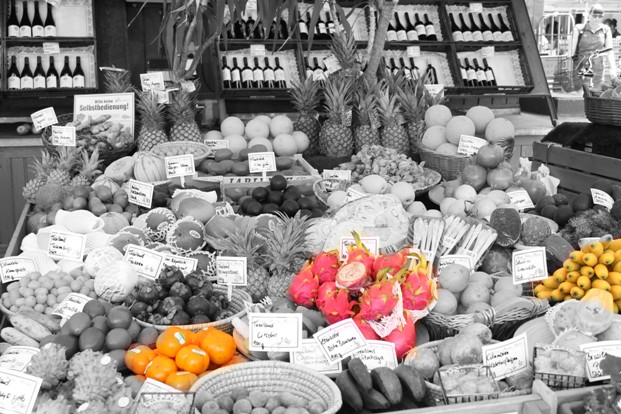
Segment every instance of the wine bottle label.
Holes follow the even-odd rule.
[[[335,32],[335,24],[333,23],[329,23],[327,26],[327,31],[330,35],[331,34]]]
[[[476,76],[478,81],[481,82],[486,83],[487,79],[485,74],[483,70],[479,70],[477,71],[476,72]]]
[[[392,30],[391,30],[387,32],[386,39],[388,41],[396,41],[398,40],[396,31]]]
[[[489,30],[485,31],[484,31],[482,35],[483,35],[483,40],[487,42],[489,42],[494,41],[494,37],[492,32]]]
[[[56,28],[56,26],[46,26],[44,29],[45,38],[46,37],[56,37],[57,33]]]
[[[8,36],[11,37],[19,37],[20,35],[20,31],[18,26],[14,25],[10,25],[9,27],[8,25]]]
[[[57,80],[56,76],[48,76],[46,80],[46,84],[47,88],[57,88],[58,86]]]
[[[298,27],[301,34],[308,34],[308,30],[307,26],[305,22],[300,21],[298,24]]]
[[[456,31],[452,32],[453,41],[459,42],[464,41],[464,37],[462,32],[460,31]]]
[[[222,75],[223,81],[231,81],[231,72],[229,68],[222,70]]]
[[[490,70],[489,70],[485,72],[487,82],[495,82],[495,78],[494,73]]]
[[[415,29],[416,30],[419,37],[419,38],[422,36],[426,36],[426,30],[424,25],[420,24],[416,26]]]
[[[313,70],[309,68],[307,68],[305,72],[305,76],[308,80],[308,78],[312,78],[313,76]]]
[[[327,30],[325,24],[326,23],[321,22],[319,23],[318,24],[318,29],[319,33],[323,35],[327,34]]]
[[[473,41],[473,37],[472,32],[468,31],[462,31],[464,41],[468,42]]]
[[[22,37],[32,37],[32,31],[30,26],[20,26],[19,31],[19,36]]]
[[[407,35],[405,30],[401,30],[397,31],[397,41],[407,41]]]
[[[8,88],[11,89],[20,89],[21,85],[20,78],[17,76],[10,76],[8,79]]]
[[[476,73],[474,69],[468,69],[467,72],[467,76],[468,80],[477,80],[477,78]]]
[[[34,88],[37,89],[46,88],[46,80],[44,76],[40,75],[39,76],[35,76],[33,82]]]
[[[407,33],[407,40],[410,41],[418,41],[418,33],[414,30],[409,30]]]
[[[244,82],[253,81],[253,75],[252,70],[248,69],[242,71],[242,81]]]
[[[33,78],[29,76],[25,76],[21,78],[20,84],[20,88],[23,89],[33,89],[34,85],[33,82]]]
[[[502,33],[502,36],[503,40],[509,42],[514,41],[514,38],[511,31],[506,31]]]
[[[498,31],[494,32],[493,31],[493,35],[494,41],[500,42],[503,41],[503,36],[502,32]]]
[[[44,37],[45,33],[43,26],[38,25],[32,27],[32,36],[35,37]]]
[[[73,81],[72,77],[66,74],[60,77],[60,87],[63,88],[72,88],[73,86]]]
[[[468,76],[465,68],[461,67],[460,70],[461,71],[461,75],[462,79],[467,81],[468,80]]]
[[[264,80],[270,82],[270,81],[274,81],[275,79],[274,71],[272,70],[265,70],[264,73]]]
[[[263,81],[264,79],[263,70],[260,68],[258,68],[253,71],[253,77],[255,82]]]
[[[473,41],[474,41],[478,42],[483,41],[483,36],[481,32],[482,31],[474,31],[476,32],[472,32]]]
[[[426,26],[425,25],[426,33],[427,37],[435,36],[436,34],[434,26],[431,24]]]
[[[409,80],[410,79],[412,78],[412,74],[409,68],[405,67],[402,69],[404,70],[404,74],[405,78]]]
[[[75,88],[84,88],[85,86],[85,81],[84,76],[80,75],[75,75],[72,80],[73,86]]]
[[[275,80],[278,81],[285,81],[285,75],[284,70],[280,69],[278,69],[274,71],[275,73]]]
[[[238,70],[233,70],[235,71],[231,71],[231,78],[232,82],[238,82],[241,80],[240,77],[240,71]]]

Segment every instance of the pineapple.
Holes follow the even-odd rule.
[[[324,91],[325,101],[325,107],[328,118],[323,125],[320,134],[320,146],[323,151],[324,155],[331,157],[351,157],[353,150],[353,136],[351,128],[352,105],[353,85],[351,78],[333,75],[325,80],[325,87]]]
[[[104,69],[104,91],[107,93],[121,93],[136,92],[136,91],[131,82],[131,74],[128,70],[122,69],[112,68],[114,69]]]
[[[300,269],[304,263],[308,256],[307,247],[307,231],[309,224],[307,218],[298,212],[295,216],[290,218],[285,216],[281,213],[277,213],[280,219],[271,229],[264,228],[260,233],[265,239],[265,245],[266,249],[263,255],[263,261],[268,267],[271,274],[267,287],[269,297],[274,300],[283,297],[288,297],[288,290],[291,280]]]
[[[36,196],[37,192],[47,181],[48,176],[50,172],[54,167],[55,159],[51,157],[46,151],[41,151],[41,160],[35,158],[32,168],[35,174],[35,177],[27,182],[23,189],[22,193],[27,202],[31,203],[35,203]]]
[[[354,130],[354,148],[355,152],[359,152],[364,145],[380,145],[380,140],[379,132],[370,117],[377,116],[377,99],[376,95],[377,91],[376,84],[371,86],[370,82],[364,82],[364,84],[357,88],[355,92],[355,108],[358,122]]]
[[[294,106],[300,115],[295,124],[294,130],[303,132],[308,136],[310,143],[308,153],[313,154],[318,151],[319,139],[320,125],[316,117],[317,109],[321,99],[320,94],[320,83],[312,80],[311,77],[302,82],[294,81],[291,91],[291,96]]]
[[[162,104],[158,104],[156,95],[150,91],[138,93],[138,97],[137,110],[140,116],[141,126],[137,141],[139,151],[148,151],[157,145],[168,141],[166,133],[164,129],[165,125],[165,114],[164,116],[165,106]]]
[[[189,141],[202,142],[202,137],[198,125],[195,120],[196,92],[190,92],[183,88],[173,94],[169,107],[169,119],[172,124],[170,132],[170,141]]]
[[[88,151],[82,150],[82,157],[79,161],[80,166],[78,175],[74,176],[70,183],[70,185],[75,187],[80,186],[89,186],[93,183],[95,176],[102,172],[98,170],[100,162],[99,157],[99,150],[97,147],[89,158]]]
[[[225,255],[230,255],[236,257],[247,257],[247,265],[248,283],[245,289],[252,297],[253,302],[257,303],[263,299],[267,294],[269,274],[267,270],[260,264],[258,250],[262,247],[263,243],[258,238],[254,226],[242,221],[236,226],[235,231],[231,233],[225,238],[215,238],[211,236],[206,236],[207,243],[214,247]]]
[[[402,116],[399,109],[399,105],[396,101],[398,96],[391,94],[385,82],[380,88],[380,92],[378,98],[378,106],[382,123],[381,142],[383,147],[395,149],[402,154],[409,155],[409,143],[407,133],[405,129],[400,123]]]
[[[58,153],[57,162],[54,168],[50,172],[48,177],[47,184],[57,184],[63,186],[69,185],[71,178],[71,171],[75,165],[77,152],[76,148],[63,146],[58,149]]]

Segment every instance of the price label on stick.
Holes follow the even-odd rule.
[[[378,367],[387,367],[393,369],[397,367],[398,363],[395,350],[395,344],[390,342],[377,340],[367,340],[367,346],[361,350],[354,353],[351,357],[360,359],[370,371]]]
[[[19,372],[4,369],[0,369],[0,396],[4,397],[0,399],[0,413],[7,414],[28,414],[32,412],[36,400],[42,383],[42,379],[34,376]]]
[[[350,181],[351,179],[351,171],[349,170],[323,170],[322,173],[322,178],[325,179],[335,179],[339,180]]]
[[[480,148],[489,143],[484,139],[472,136],[466,135],[461,135],[460,138],[457,152],[460,154],[471,155],[476,154]]]
[[[548,275],[546,253],[545,247],[536,247],[522,250],[515,250],[512,254],[512,269],[513,283],[518,284],[546,279]]]
[[[339,374],[342,370],[341,362],[331,363],[327,361],[326,357],[315,340],[311,338],[303,339],[300,348],[296,351],[290,352],[290,362],[295,365],[301,366],[308,368],[326,375],[331,374]]]
[[[169,157],[165,157],[166,178],[168,178],[189,176],[195,174],[195,167],[194,158],[193,154],[185,154],[183,155],[173,156]]]
[[[302,313],[249,313],[249,351],[287,351],[292,352],[298,350],[302,343]]]
[[[53,125],[58,123],[58,121],[53,107],[49,107],[40,110],[32,114],[31,118],[33,122],[33,129],[38,130],[42,129],[48,126]]]
[[[128,245],[125,254],[124,259],[135,267],[138,274],[143,277],[153,280],[158,278],[164,265],[164,255],[151,249],[136,245]]]
[[[36,265],[33,259],[25,257],[8,257],[0,260],[0,275],[2,283],[8,283],[22,278],[37,270]]]
[[[253,56],[265,56],[266,54],[266,50],[265,45],[261,44],[251,44],[250,47],[250,55]]]
[[[444,85],[442,84],[426,84],[424,85],[428,92],[434,97],[436,96],[444,90]]]
[[[21,372],[24,372],[27,367],[30,363],[32,357],[40,352],[40,349],[34,347],[24,346],[10,346],[0,357],[0,368],[10,370]]]
[[[88,296],[76,293],[70,293],[55,307],[52,313],[54,315],[60,316],[62,319],[61,324],[63,324],[76,313],[81,312],[86,304],[93,299]]]
[[[144,92],[151,90],[158,91],[164,91],[165,89],[164,77],[162,72],[152,72],[148,73],[140,74],[141,87]]]
[[[408,46],[406,50],[407,56],[411,58],[418,57],[422,56],[421,55],[421,53],[420,46]]]
[[[603,206],[610,211],[614,203],[614,199],[610,195],[603,191],[596,189],[591,188],[591,192],[593,201],[594,204]]]
[[[528,209],[534,208],[534,205],[527,191],[523,189],[512,191],[507,193],[510,199],[511,203],[515,205],[517,209],[522,211]]]
[[[48,245],[48,255],[57,260],[66,259],[76,261],[81,261],[84,255],[84,251],[86,240],[86,235],[69,232],[59,231],[52,231],[50,233]]]
[[[353,354],[367,346],[367,342],[357,326],[351,318],[329,326],[315,333],[313,337],[317,342],[329,363],[336,363]]]
[[[527,338],[525,333],[506,341],[491,345],[484,346],[482,349],[483,359],[483,365],[489,366],[496,380],[501,380],[505,378],[519,373],[527,369],[529,364],[529,350]]]
[[[76,130],[75,126],[61,126],[53,125],[52,128],[51,141],[52,145],[57,146],[67,146],[76,147]]]
[[[379,237],[361,237],[360,240],[363,245],[369,250],[372,255],[377,256],[379,253]],[[349,253],[348,246],[355,246],[356,243],[354,237],[342,237],[340,247],[340,256],[342,261],[346,261]]]
[[[151,208],[152,204],[152,200],[154,188],[153,184],[141,182],[136,180],[130,179],[128,183],[128,202],[147,208]]]
[[[328,74],[331,74],[336,72],[341,69],[341,66],[337,58],[333,55],[323,59],[324,64],[326,68]]]
[[[587,376],[590,382],[592,382],[611,379],[609,375],[605,375],[600,364],[608,354],[619,357],[621,357],[621,341],[601,341],[597,342],[580,345],[581,351],[585,352]]]
[[[223,139],[221,140],[204,140],[204,144],[208,146],[209,148],[207,155],[207,157],[212,158],[214,157],[215,153],[218,149],[228,149],[229,147],[229,141]]]
[[[466,267],[471,270],[473,269],[472,262],[472,258],[466,255],[446,255],[440,257],[437,268],[437,272],[438,274],[446,267],[452,264],[460,264]]]
[[[216,267],[217,281],[219,284],[235,286],[247,286],[247,258],[243,257],[236,257],[218,256],[216,259]]]
[[[250,173],[261,173],[265,174],[267,172],[277,171],[275,158],[275,154],[272,152],[259,152],[248,154],[249,170]]]
[[[198,260],[194,258],[180,256],[169,254],[164,255],[164,264],[168,266],[176,266],[185,276],[197,269]]]
[[[54,54],[60,54],[60,47],[58,42],[45,42],[42,44],[43,48],[43,52],[45,55]]]

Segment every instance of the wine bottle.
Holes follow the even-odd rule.
[[[45,37],[56,37],[57,33],[55,22],[52,11],[53,7],[51,3],[47,3],[47,12],[44,24],[44,33]]]
[[[393,42],[397,41],[398,40],[397,36],[396,27],[395,17],[393,17],[389,22],[387,30],[386,39],[386,41]]]
[[[255,88],[261,88],[265,87],[264,82],[264,77],[263,70],[260,65],[257,57],[255,57],[254,60],[253,78],[254,82]]]
[[[231,88],[235,88],[237,89],[242,88],[241,75],[241,71],[237,63],[237,58],[233,57],[233,65],[231,68]]]
[[[230,89],[231,87],[231,70],[227,62],[226,56],[222,56],[222,69],[221,69],[223,84],[223,88],[226,89]]]
[[[247,57],[243,57],[243,67],[241,68],[241,72],[242,88],[253,88],[254,86],[253,72],[251,68],[249,66]]]
[[[246,20],[245,25],[247,37],[250,39],[255,39],[255,21],[251,13],[249,13],[248,17]]]
[[[497,86],[497,84],[495,76],[493,69],[489,66],[486,58],[483,58],[484,71],[486,76],[487,82],[489,86]]]
[[[313,79],[313,74],[314,70],[312,66],[310,64],[309,58],[307,57],[305,57],[305,78],[308,79]]]
[[[432,41],[436,41],[437,37],[433,23],[430,21],[427,13],[425,13],[424,16],[424,21],[426,33],[427,40]]]
[[[39,6],[39,2],[35,0],[34,5],[34,16],[32,20],[32,37],[44,37],[45,34],[44,29],[43,22],[40,16]]]
[[[473,37],[472,32],[470,28],[466,23],[462,13],[459,13],[460,24],[462,31],[464,41],[469,42],[473,41]]]
[[[244,21],[240,16],[239,20],[235,21],[234,25],[233,26],[233,38],[236,39],[240,40],[247,39],[248,37],[246,31],[246,26]]]
[[[46,87],[49,88],[57,88],[59,85],[59,76],[57,71],[55,67],[54,59],[53,55],[49,57],[49,62],[48,69],[46,75]]]
[[[453,13],[450,13],[451,30],[453,39],[456,42],[460,42],[464,41],[464,37],[462,31],[462,30],[457,24],[455,20],[454,15]]]
[[[317,57],[315,57],[314,60],[313,76],[313,80],[318,81],[323,81],[326,77],[325,72],[323,68],[320,64]]]
[[[81,59],[78,55],[76,58],[76,64],[75,68],[73,72],[73,88],[84,88],[85,86],[85,75],[81,66]]]
[[[494,41],[499,42],[503,41],[503,36],[502,32],[498,26],[496,24],[491,13],[488,14],[488,15],[490,22],[490,27],[493,35]]]
[[[485,22],[485,21],[484,17],[482,13],[479,13],[480,27],[482,32],[483,40],[484,41],[486,42],[490,42],[494,41],[494,37],[491,29]]]
[[[335,25],[334,21],[333,21],[330,13],[328,12],[326,12],[326,28],[328,36],[333,36],[331,35],[335,34]]]
[[[279,33],[280,39],[287,39],[289,36],[287,25],[287,23],[284,19],[280,19]]]
[[[410,14],[407,12],[405,12],[405,16],[406,26],[405,25],[407,40],[410,41],[418,41],[418,34],[410,18]]]
[[[418,35],[418,39],[421,41],[427,40],[425,24],[420,20],[419,15],[418,13],[415,13],[415,29]]]
[[[467,73],[466,68],[461,62],[459,62],[460,66],[460,70],[463,86],[469,86],[469,81]]]
[[[33,87],[36,89],[42,89],[46,88],[46,75],[42,65],[41,58],[41,56],[37,56],[37,65],[34,74],[33,83]]]
[[[268,56],[263,59],[265,63],[263,71],[264,85],[264,87],[268,88],[272,88],[274,87],[275,79],[274,69],[271,67]]]
[[[394,58],[391,58],[390,61],[391,73],[394,77],[395,76],[399,73],[400,68],[397,66],[395,61]]]
[[[284,69],[280,66],[279,59],[277,56],[275,59],[274,75],[275,73],[275,86],[278,88],[286,88],[287,86]]]
[[[403,72],[406,79],[408,80],[412,78],[411,68],[410,68],[407,66],[403,57],[401,57],[400,60],[401,69]]]
[[[19,22],[17,17],[16,6],[16,2],[9,2],[10,12],[7,21],[8,37],[19,37]]]
[[[20,89],[33,89],[33,74],[30,68],[29,62],[29,58],[25,56],[24,61],[24,66],[21,73],[20,78]]]
[[[497,16],[499,20],[499,28],[502,34],[502,39],[509,42],[514,40],[514,38],[510,28],[509,27],[504,21],[501,13],[498,13]]]
[[[64,65],[61,71],[60,76],[60,87],[63,88],[72,88],[73,86],[73,75],[69,65],[69,57],[65,55],[64,61]]]
[[[437,73],[435,68],[428,60],[427,62],[427,67],[425,77],[426,75],[426,83],[433,84],[438,84],[439,82],[438,83]]]
[[[397,41],[407,41],[407,34],[406,30],[404,26],[401,22],[398,11],[394,13],[395,21],[395,28],[397,39]]]
[[[482,67],[480,67],[476,58],[473,58],[473,62],[476,75],[477,79],[477,85],[480,86],[488,86],[488,85],[485,73]]]
[[[316,26],[317,26],[318,40],[328,40],[329,38],[327,30],[326,23],[322,18],[320,12],[319,14]]]
[[[278,37],[278,31],[276,27],[276,23],[277,22],[273,21],[270,26],[270,28],[268,38],[271,39],[277,39]]]
[[[21,80],[20,82],[21,75],[17,67],[16,58],[15,54],[11,58],[11,65],[7,73],[8,81],[8,86],[9,90],[19,90],[21,86]]]
[[[318,31],[317,26],[316,24],[313,28],[310,28],[311,19],[311,15],[310,12],[307,12],[306,14],[307,30],[311,31],[310,30],[312,29],[314,34],[314,38],[317,39],[318,39]]]
[[[473,38],[473,41],[477,41],[478,42],[483,41],[483,37],[481,29],[477,24],[472,13],[469,13],[469,17],[471,30]]]
[[[22,12],[22,16],[19,25],[20,37],[32,37],[32,25],[28,15],[28,11],[27,2],[23,1]]]
[[[298,28],[300,35],[300,39],[304,40],[308,39],[309,35],[307,22],[302,18],[298,10]]]
[[[414,58],[410,57],[409,59],[410,63],[410,69],[412,76],[412,77],[414,80],[418,80],[420,77],[420,71],[416,64],[415,63]]]
[[[470,64],[468,58],[464,58],[468,82],[468,86],[477,86],[477,79],[476,72],[472,66]]]

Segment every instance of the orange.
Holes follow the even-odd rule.
[[[245,357],[237,353],[228,361],[228,362],[221,366],[228,366],[237,364],[242,363],[249,362],[249,360]]]
[[[144,374],[146,368],[149,363],[157,356],[155,351],[144,345],[140,345],[127,351],[124,358],[126,366],[134,373],[140,375]]]
[[[195,333],[195,344],[199,346],[202,340],[206,335],[209,329],[209,328],[198,331],[198,332]],[[222,216],[218,216],[216,217],[220,217]]]
[[[209,366],[210,360],[208,354],[197,345],[189,345],[179,350],[176,356],[175,361],[179,369],[193,373],[198,375],[207,370]]]
[[[219,365],[222,365],[230,361],[236,351],[236,345],[232,336],[215,328],[210,328],[202,336],[200,343],[200,347],[207,352],[212,363]]]
[[[180,349],[187,345],[193,344],[194,338],[194,334],[189,331],[174,327],[167,328],[167,329],[157,337],[156,347],[160,354],[174,359]]]
[[[148,364],[144,373],[147,378],[151,378],[161,382],[165,382],[168,376],[173,373],[177,372],[177,367],[175,361],[165,356],[157,356]]]
[[[175,372],[167,376],[165,383],[181,391],[189,391],[193,384],[198,380],[198,376],[194,373],[183,371],[178,371],[180,372]]]

